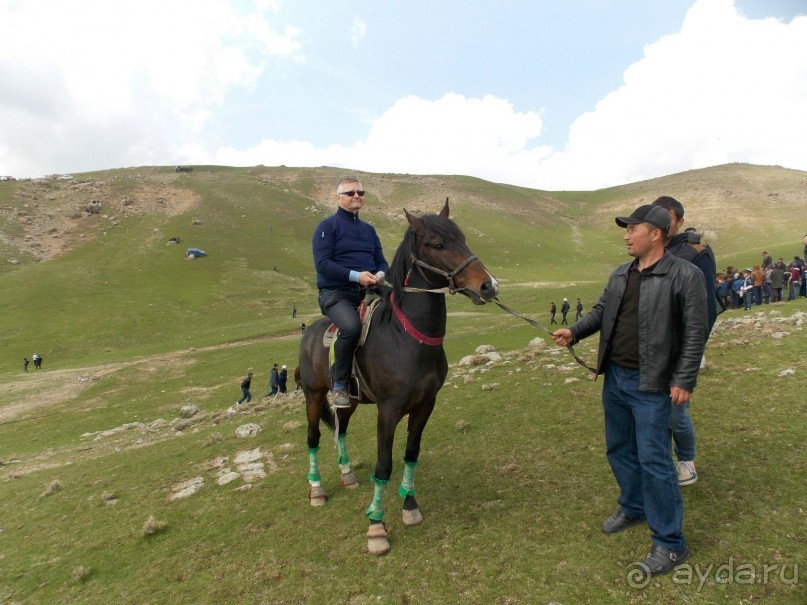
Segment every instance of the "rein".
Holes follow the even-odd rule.
[[[404,282],[403,292],[419,293],[454,294],[467,288],[456,288],[453,278],[469,264],[478,258],[472,254],[452,270],[448,272],[428,264],[417,258],[410,252],[412,263],[417,266],[423,275],[422,267],[446,278],[449,286],[441,288],[429,289],[411,287],[407,286],[411,273],[411,269]],[[408,334],[421,344],[433,346],[438,346],[443,343],[444,337],[430,337],[417,330],[405,316],[394,300],[394,295],[390,294],[390,299],[394,314]],[[497,298],[492,298],[493,302],[506,312],[525,321],[534,327],[551,335],[554,334],[539,323],[528,318],[500,302]],[[577,363],[597,376],[596,370],[585,363],[575,352],[572,345],[567,345],[567,349]],[[386,279],[382,279],[381,284],[386,287],[394,288],[392,284]],[[428,281],[425,275],[422,276]]]
[[[525,321],[531,325],[551,335],[553,334],[552,332],[534,320],[530,319],[501,303],[496,297],[491,300],[502,309],[508,313]],[[596,375],[596,370],[585,363],[575,352],[572,345],[567,345],[567,349],[578,364],[585,368]]]

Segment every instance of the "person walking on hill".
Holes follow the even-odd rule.
[[[252,398],[250,393],[251,381],[253,374],[252,372],[249,372],[244,380],[242,381],[241,386],[242,397],[235,403],[240,406],[245,400],[248,404]]]
[[[292,317],[293,319],[296,318],[297,312],[296,306],[293,306],[292,311]]]
[[[278,364],[275,363],[270,373],[269,380],[269,385],[270,391],[265,397],[274,397],[278,393],[280,381],[279,380]]]
[[[34,364],[35,371],[36,370],[42,369],[41,368],[42,357],[35,353],[32,355],[32,359]]]
[[[562,319],[561,325],[568,325],[567,316],[570,309],[570,305],[567,298],[563,298],[563,302],[561,307]]]
[[[688,402],[695,387],[707,336],[706,291],[702,274],[694,265],[665,251],[665,241],[671,225],[669,213],[659,206],[642,205],[628,217],[616,217],[616,224],[624,228],[628,255],[634,258],[613,271],[601,296],[589,312],[573,326],[556,330],[551,337],[559,346],[569,346],[595,333],[600,333],[596,373],[605,375],[602,394],[605,423],[606,455],[620,490],[619,509],[603,522],[601,529],[605,534],[613,534],[645,521],[652,532],[652,551],[637,568],[648,577],[670,572],[689,557],[689,551],[683,532],[683,502],[672,459],[669,426],[671,407]]]
[[[278,375],[278,379],[279,393],[282,394],[287,394],[287,378],[288,374],[286,365],[282,365],[281,369]]]
[[[715,289],[715,283],[717,270],[714,254],[710,246],[702,244],[700,236],[695,231],[680,231],[684,223],[684,207],[677,199],[667,196],[662,196],[653,202],[653,205],[663,208],[668,212],[670,219],[670,227],[668,237],[665,242],[665,249],[675,256],[690,262],[699,269],[703,277],[707,300],[707,304],[704,310],[707,327],[707,339],[716,321],[717,315],[717,295]],[[690,413],[690,401],[672,407],[669,425],[675,447],[676,468],[679,485],[684,486],[694,484],[698,479],[694,461],[696,453],[696,437],[695,428]]]
[[[360,336],[361,324],[356,310],[363,299],[367,288],[379,283],[390,268],[384,256],[380,240],[374,228],[359,218],[359,213],[363,206],[365,192],[360,181],[353,177],[344,177],[338,184],[336,190],[337,209],[335,214],[321,222],[314,231],[312,242],[313,257],[317,274],[318,300],[321,312],[337,325],[339,330],[334,349],[335,360],[331,368],[333,404],[337,409],[350,407],[348,388],[354,352]]]
[[[579,320],[582,316],[583,307],[582,303],[579,298],[577,298],[576,303],[576,312],[575,321]]]
[[[28,369],[29,361],[27,358],[24,358],[23,361],[24,372],[27,373],[28,373]]]
[[[551,305],[550,310],[551,318],[550,325],[557,325],[557,322],[555,318],[556,314],[557,308],[554,302],[552,302]]]

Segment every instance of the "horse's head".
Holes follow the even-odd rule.
[[[467,296],[476,304],[485,304],[498,294],[498,283],[466,245],[464,235],[457,225],[449,219],[448,197],[444,206],[439,215],[427,215],[423,217],[415,217],[403,209],[411,227],[408,234],[410,260],[431,288],[448,287],[451,293],[459,292]]]

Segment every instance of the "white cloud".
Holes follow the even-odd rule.
[[[428,174],[468,174],[508,183],[516,182],[550,152],[546,147],[527,148],[527,142],[540,134],[542,126],[541,116],[536,112],[518,113],[508,101],[489,96],[480,99],[466,98],[461,95],[450,93],[433,102],[412,96],[399,100],[373,124],[367,137],[348,146],[335,145],[320,149],[303,142],[264,141],[251,149],[240,151],[230,148],[220,150],[215,157],[216,163],[240,165],[325,165],[350,167],[370,171]]]
[[[360,42],[366,36],[367,23],[359,17],[354,17],[352,23],[350,33],[350,40],[353,47],[357,48]]]
[[[571,127],[567,148],[554,154],[540,166],[535,183],[546,188],[599,188],[717,164],[737,161],[807,169],[807,112],[807,17],[798,18],[787,24],[771,19],[750,21],[737,12],[730,0],[700,0],[689,10],[681,32],[665,37],[645,48],[645,57],[626,70],[623,85],[600,101],[592,112],[580,116]]]
[[[252,88],[263,77],[269,56],[302,63],[301,31],[293,27],[278,28],[272,22],[280,6],[280,0],[255,0],[253,13],[239,14],[226,0],[206,0],[202,11],[194,1],[119,3],[63,3],[40,0],[12,3],[0,2],[0,174],[33,175],[48,171],[81,170],[179,161],[239,165],[337,166],[368,171],[467,174],[495,181],[546,189],[593,189],[733,161],[780,165],[807,170],[807,16],[785,23],[772,19],[751,21],[735,9],[732,0],[697,0],[690,9],[680,31],[647,45],[643,57],[624,71],[624,82],[573,123],[564,149],[553,149],[541,143],[542,109],[518,107],[498,96],[468,97],[450,92],[432,100],[410,95],[390,105],[356,141],[317,145],[304,141],[265,140],[244,150],[209,138],[217,112],[229,91]],[[354,45],[366,37],[367,23],[355,17],[352,27]],[[355,132],[355,124],[345,124],[345,132]]]
[[[280,32],[257,13],[240,15],[225,0],[206,0],[202,11],[196,1],[180,0],[165,3],[158,0],[142,0],[137,3],[105,2],[63,3],[44,0],[28,0],[24,3],[0,3],[0,136],[0,172],[35,175],[46,165],[54,170],[89,170],[101,167],[172,161],[178,147],[190,144],[213,117],[215,109],[232,89],[253,86],[263,73],[262,62],[269,56],[290,57],[300,50],[299,31],[290,27]]]
[[[216,157],[239,165],[266,164],[345,166],[369,171],[465,174],[496,181],[546,189],[595,189],[728,162],[772,163],[807,170],[807,17],[800,17],[787,24],[774,20],[748,20],[735,9],[732,0],[700,0],[691,7],[681,31],[646,46],[644,57],[625,71],[623,85],[603,98],[592,111],[580,116],[571,126],[567,146],[559,151],[539,145],[543,119],[538,112],[517,112],[508,101],[491,96],[468,98],[452,93],[432,102],[412,96],[399,100],[374,122],[365,138],[349,146],[336,145],[319,149],[306,143],[266,141],[249,150],[222,150]]]

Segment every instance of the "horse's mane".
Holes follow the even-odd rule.
[[[400,301],[403,294],[404,282],[413,266],[413,257],[417,249],[417,235],[414,229],[410,226],[406,231],[402,240],[393,258],[387,277],[393,288],[390,292],[394,293],[396,301]],[[451,220],[435,214],[429,214],[420,217],[424,223],[427,231],[435,233],[446,241],[457,240],[464,244],[465,236],[459,227]],[[385,295],[388,299],[389,292]]]

